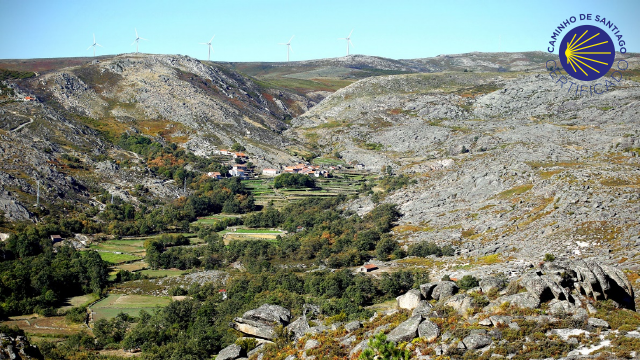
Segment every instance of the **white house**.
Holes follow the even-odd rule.
[[[267,176],[276,176],[279,174],[279,170],[277,169],[272,169],[266,168],[268,169],[263,169],[262,174],[262,175]]]

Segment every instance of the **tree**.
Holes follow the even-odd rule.
[[[237,152],[244,151],[247,149],[239,143],[235,141],[231,148],[232,150]]]
[[[359,359],[366,360],[372,360],[376,359],[385,360],[408,360],[410,357],[410,351],[398,348],[395,343],[388,341],[384,333],[379,333],[370,339],[368,343],[369,347],[362,352]]]
[[[376,257],[380,260],[384,261],[388,259],[388,257],[392,254],[397,250],[400,249],[399,244],[394,240],[389,237],[385,237],[385,238],[379,241],[376,246]]]

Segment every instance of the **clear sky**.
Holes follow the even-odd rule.
[[[135,38],[134,27],[147,41],[140,41],[140,51],[146,53],[183,54],[202,59],[207,58],[207,47],[198,43],[208,41],[214,34],[212,61],[286,61],[286,47],[278,44],[285,42],[293,35],[291,61],[343,56],[347,52],[343,38],[353,29],[351,53],[380,56],[397,59],[417,58],[476,51],[484,52],[545,50],[555,27],[565,19],[584,13],[599,14],[614,22],[624,37],[628,52],[640,52],[640,0],[524,1],[474,1],[452,0],[393,1],[307,0],[302,1],[206,0],[157,1],[85,0],[0,0],[0,59],[91,56],[92,33],[104,48],[97,48],[98,55],[134,52],[136,47],[130,45]]]

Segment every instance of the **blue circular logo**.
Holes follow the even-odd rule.
[[[595,26],[589,25],[583,25],[573,29],[566,34],[562,40],[560,47],[559,57],[564,70],[575,79],[585,81],[591,81],[599,79],[607,73],[612,66],[615,58],[615,46],[609,35],[603,30]]]

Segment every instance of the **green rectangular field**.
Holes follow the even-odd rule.
[[[95,320],[104,319],[110,319],[123,312],[133,316],[138,316],[139,312],[143,309],[148,312],[151,312],[157,309],[168,305],[172,300],[168,297],[159,297],[144,295],[133,295],[111,294],[104,299],[94,304],[91,308],[95,313]]]
[[[140,259],[140,257],[138,256],[133,255],[129,254],[118,254],[110,252],[100,251],[99,254],[102,259],[106,262],[113,264],[120,264],[128,261]]]

